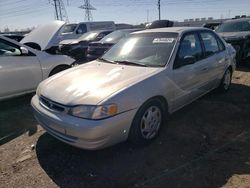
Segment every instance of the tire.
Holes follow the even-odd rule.
[[[66,66],[60,66],[56,67],[50,72],[49,77],[54,75],[69,68],[71,67],[64,65]]]
[[[228,91],[230,89],[231,85],[232,75],[232,71],[228,68],[225,72],[220,84],[218,88],[218,90],[220,93],[224,93]]]
[[[151,143],[158,135],[161,127],[164,122],[164,112],[165,112],[163,104],[158,99],[154,99],[147,102],[139,108],[139,109],[135,116],[129,132],[129,140],[135,144],[139,145],[143,145]]]

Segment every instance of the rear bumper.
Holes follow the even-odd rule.
[[[92,150],[104,148],[126,140],[128,137],[129,129],[132,123],[133,118],[136,112],[136,109],[123,113],[107,119],[101,120],[88,120],[75,117],[65,114],[50,111],[41,106],[38,97],[35,95],[32,99],[31,103],[33,110],[34,115],[37,120],[42,127],[50,134],[54,137],[66,143],[80,148]]]

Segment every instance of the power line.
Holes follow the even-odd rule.
[[[68,17],[64,4],[62,0],[53,0],[53,4],[51,5],[54,5],[55,13],[55,19],[58,20],[69,22]],[[49,1],[50,3],[50,0]]]
[[[90,0],[84,0],[84,4],[79,7],[80,8],[85,10],[85,20],[88,21],[92,21],[93,19],[91,12],[91,10],[96,10],[96,8],[95,8],[90,4]]]

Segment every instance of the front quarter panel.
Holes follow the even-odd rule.
[[[37,57],[38,57],[41,64],[41,66],[43,74],[43,79],[44,79],[48,78],[51,71],[56,67],[60,65],[66,65],[71,66],[72,64],[75,60],[67,56],[63,55],[51,55],[45,52],[41,52],[43,51],[37,53]]]
[[[171,108],[172,104],[171,98],[173,98],[174,92],[173,81],[172,83],[171,78],[172,77],[168,76],[169,71],[165,68],[162,68],[162,70],[155,74],[135,84],[121,90],[115,93],[107,99],[99,103],[100,104],[109,104],[114,103],[118,105],[118,113],[120,113],[134,109],[138,109],[141,106],[148,100],[154,97],[160,96],[165,98],[168,104],[168,107]]]

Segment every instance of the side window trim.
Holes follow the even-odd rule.
[[[219,47],[219,53],[222,52],[223,52],[227,49],[226,48],[224,44],[218,36],[215,36]],[[223,49],[220,49],[220,47],[221,45]]]

